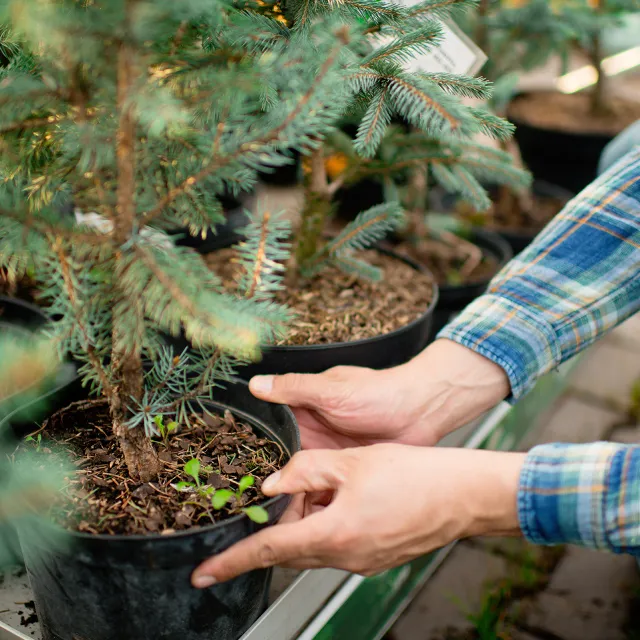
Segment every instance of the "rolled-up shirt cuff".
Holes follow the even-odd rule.
[[[511,387],[511,396],[509,400],[514,401],[526,394],[535,384],[539,377],[556,367],[561,362],[561,355],[554,330],[541,314],[536,314],[526,307],[502,295],[486,294],[477,299],[438,334],[438,338],[447,338],[482,355],[500,366],[507,374]]]
[[[620,553],[640,554],[640,446],[601,442],[587,444],[546,444],[535,447],[528,454],[521,472],[518,496],[518,514],[520,526],[525,537],[535,544],[573,544]]]

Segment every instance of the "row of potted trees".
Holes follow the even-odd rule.
[[[507,143],[513,130],[490,99],[491,84],[482,79],[407,69],[406,62],[438,45],[440,18],[473,2],[428,0],[410,6],[378,0],[264,2],[223,0],[98,2],[17,0],[3,4],[5,62],[0,83],[0,268],[5,288],[15,294],[17,283],[35,280],[20,292],[38,303],[0,299],[2,332],[48,332],[73,379],[53,386],[48,419],[38,428],[18,410],[2,419],[17,439],[18,451],[38,454],[43,464],[73,469],[51,513],[56,530],[66,530],[72,547],[45,554],[31,536],[21,539],[44,639],[104,640],[134,637],[234,640],[250,626],[264,608],[270,573],[261,570],[201,591],[190,587],[189,574],[200,561],[263,526],[275,523],[288,504],[285,496],[266,501],[259,484],[301,447],[293,413],[253,398],[242,380],[256,373],[319,372],[341,363],[382,368],[405,362],[422,350],[438,326],[480,292],[511,253],[508,235],[459,225],[452,212],[472,218],[502,202],[526,203],[531,178],[516,162]],[[277,180],[282,167],[298,178],[304,197],[300,219],[292,222],[258,204],[250,214],[243,206],[260,176]],[[482,26],[489,18],[489,8],[466,14]],[[479,133],[496,139],[500,148],[476,141]],[[384,35],[386,45],[373,44],[372,34]]]

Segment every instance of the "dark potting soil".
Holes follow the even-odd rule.
[[[552,130],[579,133],[615,135],[640,118],[640,102],[618,97],[609,98],[610,113],[595,115],[590,112],[590,97],[588,93],[565,94],[557,92],[533,92],[515,99],[509,108],[509,116],[515,120],[538,127]]]
[[[301,281],[276,294],[277,301],[287,305],[296,315],[291,325],[286,339],[277,344],[284,345],[304,345],[348,342],[382,335],[403,327],[422,316],[426,311],[434,293],[433,281],[430,275],[418,271],[399,259],[373,251],[366,251],[358,255],[367,262],[382,269],[384,274],[381,281],[373,282],[348,275],[333,267],[329,267],[312,279]],[[206,260],[211,269],[219,275],[230,290],[236,289],[236,265],[234,261],[235,252],[233,248],[219,251],[206,256]]]
[[[179,429],[163,441],[159,438],[154,440],[163,469],[156,481],[142,484],[130,478],[116,440],[111,431],[111,421],[106,403],[99,401],[81,401],[54,415],[43,427],[43,437],[38,449],[48,460],[75,467],[76,471],[69,477],[60,500],[52,509],[54,520],[68,529],[95,534],[164,534],[214,523],[238,513],[240,508],[259,503],[266,499],[260,490],[263,479],[277,470],[286,462],[286,454],[277,443],[254,433],[252,426],[237,421],[228,410],[224,415],[193,415],[190,429]],[[213,510],[211,498],[196,490],[181,491],[174,487],[179,482],[195,482],[184,470],[184,464],[195,457],[201,462],[200,479],[202,487],[237,489],[242,476],[253,475],[255,484],[244,492],[240,504],[234,499],[218,512]],[[31,441],[23,446],[34,446]]]
[[[468,274],[463,272],[465,260],[456,249],[435,240],[427,240],[417,243],[405,241],[393,246],[395,252],[406,256],[428,268],[434,275],[438,283],[442,285],[462,285],[479,283],[490,279],[496,274],[500,267],[498,261],[492,256],[478,248],[482,253],[480,261]]]

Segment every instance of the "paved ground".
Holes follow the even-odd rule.
[[[397,640],[640,640],[640,572],[633,558],[572,547],[539,548],[518,540],[491,539],[461,542],[394,627],[389,637]],[[593,348],[573,376],[569,389],[540,421],[538,427],[524,446],[553,441],[584,442],[606,439],[640,444],[640,421],[632,416],[634,402],[640,405],[640,318],[639,314]]]

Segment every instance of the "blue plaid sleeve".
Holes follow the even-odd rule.
[[[553,369],[640,309],[640,148],[623,158],[569,203],[524,252],[515,258],[495,277],[486,293],[471,304],[450,324],[437,337],[450,339],[479,353],[500,365],[510,378],[512,399],[520,398],[532,387],[540,376]]]
[[[584,445],[568,444],[547,444],[536,447],[529,452],[521,473],[518,497],[518,513],[521,529],[528,540],[538,544],[568,543],[640,556],[640,446],[599,442]]]

